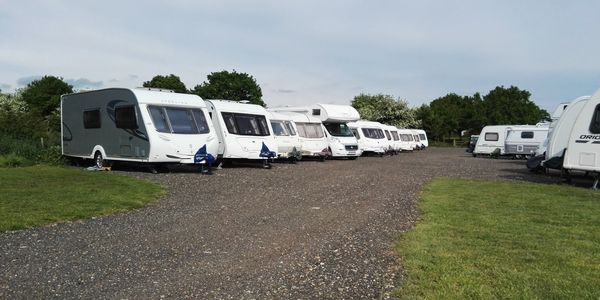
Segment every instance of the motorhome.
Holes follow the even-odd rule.
[[[591,174],[595,177],[593,188],[596,190],[600,176],[600,89],[592,97],[587,100],[576,118],[572,128],[567,147],[564,157],[563,168],[569,171],[583,171]]]
[[[327,139],[324,132],[324,128],[321,121],[317,118],[306,114],[289,111],[278,111],[277,112],[285,116],[294,122],[302,147],[301,152],[303,157],[309,157],[318,158],[322,161],[331,156],[331,152],[328,145]]]
[[[217,155],[218,137],[208,117],[206,104],[197,95],[175,93],[163,90],[147,89],[108,88],[104,89],[70,94],[61,96],[61,118],[62,154],[70,158],[93,159],[97,168],[103,168],[114,162],[131,162],[148,163],[153,172],[165,164],[198,164],[202,166],[209,166]]]
[[[347,105],[325,104],[314,104],[309,106],[289,107],[283,107],[273,108],[272,111],[285,111],[305,114],[319,119],[325,128],[325,133],[331,153],[331,157],[348,158],[356,158],[361,154],[358,148],[358,142],[350,129],[346,124],[360,119],[358,111],[351,106]]]
[[[376,122],[359,120],[355,122],[350,122],[347,124],[354,134],[358,142],[359,149],[361,149],[363,154],[374,154],[382,156],[385,154],[389,144],[380,123]]]
[[[537,148],[542,145],[548,134],[548,124],[541,124],[537,126],[514,126],[509,129],[505,140],[504,155],[512,155],[516,157],[526,157],[533,156]]]
[[[275,140],[277,144],[277,159],[285,159],[294,162],[300,160],[302,157],[302,143],[297,132],[296,126],[289,116],[278,112],[268,111],[269,117]]]
[[[551,169],[562,169],[565,151],[568,146],[570,137],[574,126],[579,115],[590,98],[590,96],[582,96],[572,101],[563,112],[559,119],[554,121],[550,126],[544,158],[541,164],[543,167]]]
[[[428,140],[427,135],[425,131],[421,129],[412,129],[418,134],[419,138],[419,139],[423,147],[426,148],[428,147]]]
[[[417,149],[418,145],[417,141],[416,141],[414,136],[412,130],[408,129],[398,129],[398,132],[400,136],[402,142],[403,148],[404,146],[403,150],[405,149],[408,151],[412,151]]]
[[[275,140],[269,118],[267,116],[268,113],[264,107],[257,105],[235,101],[223,100],[205,100],[211,119],[219,138],[218,155],[218,159],[223,162],[232,162],[238,160],[253,160],[262,162],[263,168],[271,168],[270,159],[277,157],[277,144]]]

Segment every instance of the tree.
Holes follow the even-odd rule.
[[[234,70],[231,72],[224,70],[219,72],[213,72],[207,76],[208,81],[206,81],[199,85],[195,86],[192,92],[198,95],[204,99],[219,99],[239,101],[246,100],[253,104],[257,104],[262,106],[266,106],[262,99],[262,92],[260,87],[252,76],[245,73],[239,73]]]
[[[165,75],[166,76],[158,75],[154,76],[151,80],[143,83],[143,87],[154,88],[168,89],[178,93],[187,93],[188,91],[184,83],[179,79],[181,78],[173,74]]]
[[[506,89],[502,86],[498,86],[483,97],[483,112],[487,118],[487,125],[510,124],[535,124],[541,121],[549,119],[548,112],[540,108],[533,102],[529,99],[531,95],[528,91],[519,89],[518,87],[512,86]]]
[[[361,118],[382,123],[396,126],[402,128],[410,128],[419,127],[419,122],[416,118],[415,111],[409,107],[407,102],[399,98],[397,99],[389,95],[379,94],[375,95],[361,94],[353,98],[354,99],[351,104],[360,114]]]
[[[60,105],[60,99],[61,95],[71,93],[73,92],[73,87],[62,80],[62,78],[51,76],[45,76],[38,80],[35,80],[28,84],[23,90],[21,94],[21,98],[27,105],[29,110],[33,113],[41,117],[46,117],[57,111]]]

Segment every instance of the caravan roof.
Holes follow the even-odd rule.
[[[282,112],[286,111],[291,112],[295,112],[313,116],[319,118],[323,122],[350,122],[359,120],[360,116],[357,110],[353,107],[349,105],[327,104],[318,104],[314,104],[305,106],[283,107],[276,107],[269,110]]]

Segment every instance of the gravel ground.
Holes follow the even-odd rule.
[[[272,170],[242,167],[219,170],[210,176],[187,172],[177,172],[156,175],[140,172],[118,172],[156,181],[168,187],[169,192],[165,199],[141,209],[127,213],[0,234],[0,298],[206,298],[229,299],[361,299],[388,298],[394,285],[401,283],[399,262],[392,249],[393,242],[417,220],[416,198],[423,184],[435,176],[455,176],[471,178],[510,179],[557,183],[561,178],[528,173],[522,160],[496,160],[471,157],[461,149],[434,149],[388,157],[364,157],[354,161],[302,162],[296,165],[276,164]]]

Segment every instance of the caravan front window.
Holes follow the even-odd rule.
[[[386,130],[384,131],[387,139],[390,140],[392,139],[388,130]]]
[[[271,121],[271,126],[273,130],[274,135],[279,136],[288,136],[290,135],[286,129],[284,123],[281,121]]]
[[[592,134],[600,134],[600,104],[598,104],[595,109],[594,112],[589,129]]]
[[[138,129],[135,106],[131,105],[127,106],[116,107],[114,111],[115,117],[115,123],[117,128],[126,129]]]
[[[225,123],[227,127],[229,133],[243,135],[266,136],[271,135],[267,125],[266,119],[264,115],[256,115],[235,113],[223,112],[222,115]]]
[[[296,135],[296,131],[295,131],[293,126],[291,122],[289,121],[284,121],[285,125],[287,129],[290,134],[290,135],[294,136]]]
[[[420,140],[426,140],[426,138],[425,134],[419,134]]]
[[[202,110],[189,108],[161,107],[156,106],[149,106],[148,108],[155,127],[158,132],[181,134],[203,134],[209,132],[209,128],[204,114]]]
[[[305,138],[323,138],[324,134],[322,128],[320,124],[312,123],[296,123],[296,124],[298,131],[299,136]]]
[[[394,141],[398,141],[399,139],[399,137],[397,131],[391,131],[392,136]]]
[[[382,139],[386,137],[381,129],[367,128],[362,128],[362,131],[365,136],[365,137],[373,139]]]
[[[352,132],[357,140],[360,139],[360,136],[357,130],[358,129],[354,129],[355,128],[351,129],[352,131]]]

